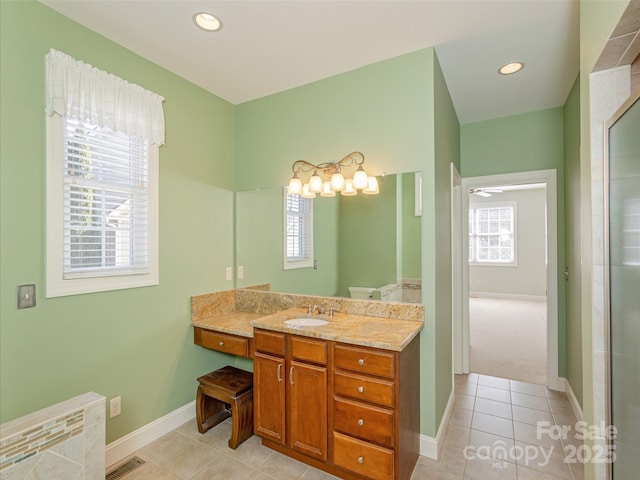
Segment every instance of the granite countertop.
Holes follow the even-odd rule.
[[[375,317],[354,314],[334,313],[333,318],[327,325],[315,326],[294,327],[286,325],[283,321],[294,318],[309,317],[306,308],[291,308],[271,315],[255,317],[248,322],[252,327],[334,341],[395,351],[402,351],[420,331],[423,327],[423,321],[417,321]],[[328,316],[318,316],[322,318],[328,320]]]
[[[191,323],[194,327],[200,327],[204,329],[233,334],[245,337],[253,338],[253,327],[249,322],[264,316],[263,314],[244,312],[229,313],[231,314],[214,315],[193,319]]]

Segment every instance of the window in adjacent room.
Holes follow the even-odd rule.
[[[162,97],[74,59],[63,53],[52,50],[46,58],[47,76],[47,297],[51,297],[153,285],[158,284],[158,150],[164,142],[164,122],[162,110]]]
[[[284,187],[284,214],[284,270],[291,269],[313,267],[313,206],[312,199],[304,198],[299,195],[295,195],[287,193],[287,187]]]
[[[516,245],[515,241],[516,207],[515,203],[494,204],[490,206],[477,206],[469,208],[469,262],[476,264],[516,265]]]

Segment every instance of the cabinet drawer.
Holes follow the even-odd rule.
[[[262,330],[254,329],[254,340],[255,350],[265,353],[269,353],[274,355],[281,356],[285,356],[285,334]]]
[[[393,479],[394,473],[394,456],[393,451],[334,432],[334,453],[333,455],[334,465],[348,470],[373,480],[389,480]]]
[[[290,347],[291,355],[294,360],[305,361],[325,365],[327,364],[327,345],[326,341],[309,339],[304,337],[290,336]]]
[[[394,353],[381,350],[361,348],[339,344],[336,344],[334,348],[334,361],[336,369],[343,369],[390,378],[394,378],[394,371],[395,357]]]
[[[391,447],[393,446],[393,412],[389,410],[339,399],[334,399],[334,430],[369,441]]]
[[[351,374],[343,372],[336,372],[334,375],[334,391],[336,395],[344,396],[363,401],[370,402],[389,407],[394,407],[394,384],[391,382],[374,378]]]
[[[213,331],[195,327],[194,330],[194,343],[203,347],[238,356],[247,357],[251,357],[250,342],[250,338]]]

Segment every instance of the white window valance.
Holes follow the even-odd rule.
[[[146,140],[151,144],[159,146],[164,144],[164,130],[163,97],[83,62],[79,61],[64,53],[51,49],[46,58],[46,113],[50,116],[55,113],[68,118],[76,118],[80,121]]]

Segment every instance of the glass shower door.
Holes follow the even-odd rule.
[[[616,459],[612,466],[612,476],[614,480],[635,479],[640,471],[640,98],[640,91],[636,93],[609,123],[608,139],[609,177],[608,214],[609,276],[610,404],[611,424],[617,427],[617,436],[613,441]]]

